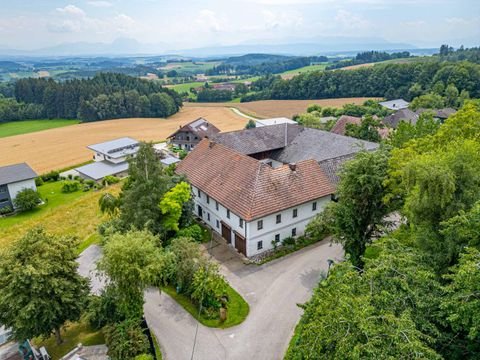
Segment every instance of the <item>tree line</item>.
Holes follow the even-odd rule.
[[[365,51],[367,52],[358,53],[354,59],[344,60],[337,61],[332,64],[327,66],[326,70],[336,69],[345,67],[350,66],[362,64],[379,62],[389,60],[403,58],[407,58],[411,56],[411,55],[408,51],[392,53],[383,52],[375,51]]]
[[[276,74],[310,65],[313,63],[327,62],[328,58],[324,56],[315,56],[311,57],[297,57],[282,59],[281,60],[277,59],[254,64],[242,63],[234,63],[224,62],[206,71],[206,75],[234,74],[239,75],[243,75],[247,74],[252,75]]]
[[[312,99],[350,97],[383,97],[388,99],[401,98],[409,100],[417,96],[434,90],[443,91],[449,85],[454,85],[460,93],[465,92],[471,97],[480,97],[480,65],[469,62],[455,62],[426,61],[401,64],[381,64],[371,67],[345,71],[326,71],[312,72],[301,74],[289,80],[284,80],[277,76],[271,76],[260,79],[252,84],[252,88],[257,93],[245,95],[241,100],[242,102],[266,99]]]
[[[152,116],[166,117],[176,113],[182,105],[181,97],[174,91],[164,88],[158,83],[144,80],[120,74],[108,73],[100,73],[89,79],[78,79],[62,82],[57,82],[51,79],[38,79],[30,78],[18,80],[15,84],[14,91],[14,98],[0,98],[0,121],[7,121],[27,119],[54,118],[80,119],[87,121],[91,121],[123,117]]]

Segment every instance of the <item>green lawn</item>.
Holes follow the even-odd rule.
[[[86,346],[98,345],[106,343],[101,330],[93,330],[83,318],[80,322],[67,324],[67,326],[60,332],[64,341],[61,345],[57,345],[53,335],[47,339],[44,340],[40,339],[35,339],[34,342],[37,346],[45,346],[53,360],[59,359],[73,349],[80,343]]]
[[[234,289],[228,286],[227,293],[229,300],[228,304],[227,317],[226,321],[222,323],[219,318],[212,319],[205,318],[202,314],[198,315],[198,309],[197,305],[193,304],[188,296],[182,294],[178,294],[172,286],[166,286],[161,289],[170,296],[180,305],[204,326],[215,328],[228,328],[242,323],[248,315],[249,311],[249,305]]]
[[[315,71],[323,71],[327,65],[327,63],[322,63],[324,64],[319,64],[311,65],[296,69],[292,70],[286,71],[278,75],[290,75],[292,74],[297,75],[301,73],[303,73]]]
[[[5,137],[29,133],[60,127],[62,127],[77,124],[81,121],[77,120],[59,119],[45,119],[43,120],[31,120],[17,121],[0,124],[0,138]]]
[[[86,194],[86,192],[80,191],[66,194],[61,192],[62,185],[62,181],[55,182],[48,182],[37,188],[41,196],[45,203],[33,210],[4,218],[0,218],[0,230],[20,223],[28,219],[33,219],[42,216],[45,212],[52,211],[59,206],[70,202]]]

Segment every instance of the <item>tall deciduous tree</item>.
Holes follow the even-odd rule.
[[[75,250],[76,241],[72,238],[55,236],[47,233],[41,228],[36,228],[31,230],[8,251],[5,256],[0,258],[0,323],[12,329],[15,339],[23,340],[39,336],[50,336],[54,331],[58,343],[61,343],[60,329],[65,322],[78,320],[83,309],[89,289],[87,280],[78,274]]]
[[[170,185],[171,177],[165,175],[161,164],[155,154],[153,147],[151,143],[142,143],[135,157],[129,159],[129,177],[121,193],[120,220],[123,228],[126,229],[133,227],[140,230],[145,228],[158,235],[162,230],[162,214],[158,205],[168,189]]]
[[[387,173],[389,153],[383,149],[374,152],[362,151],[352,160],[346,163],[340,175],[340,182],[337,193],[339,199],[337,203],[332,203],[331,213],[333,217],[331,223],[334,236],[343,246],[355,266],[362,267],[363,263],[362,257],[368,244],[384,223],[383,219],[389,210],[383,201],[385,190],[383,183]]]
[[[191,189],[189,184],[185,182],[180,182],[167,192],[165,194],[163,198],[160,202],[159,206],[163,215],[163,226],[165,231],[179,231],[179,222],[181,217],[184,204],[190,200],[191,194]]]
[[[109,286],[116,295],[117,299],[117,309],[128,319],[140,319],[143,313],[143,292],[147,286],[157,283],[160,277],[163,266],[163,262],[161,249],[158,245],[159,241],[156,237],[147,231],[131,231],[124,234],[114,234],[109,237],[104,249],[104,256],[98,264],[98,269],[106,275],[110,281]]]

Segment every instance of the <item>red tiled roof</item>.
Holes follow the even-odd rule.
[[[203,139],[194,149],[177,167],[177,173],[186,175],[191,184],[198,188],[242,218],[248,221],[323,197],[334,193],[334,188],[318,164],[314,159],[301,161],[296,164],[296,170],[292,171],[288,164],[275,169],[259,161],[230,149],[220,144]]]
[[[331,130],[333,133],[341,135],[345,135],[346,130],[346,126],[347,124],[351,124],[360,125],[361,123],[361,118],[346,115],[342,115],[337,121]]]

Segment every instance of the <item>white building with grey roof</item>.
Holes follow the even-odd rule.
[[[94,162],[74,169],[84,178],[99,181],[107,176],[125,176],[128,172],[128,164],[127,160],[129,156],[134,156],[138,151],[140,143],[136,140],[128,137],[124,137],[110,141],[87,146],[87,147],[94,152],[93,157]]]
[[[13,210],[14,208],[14,200],[19,192],[25,189],[31,189],[36,191],[35,179],[37,175],[33,169],[27,163],[22,163],[0,167],[0,209],[8,207]]]

